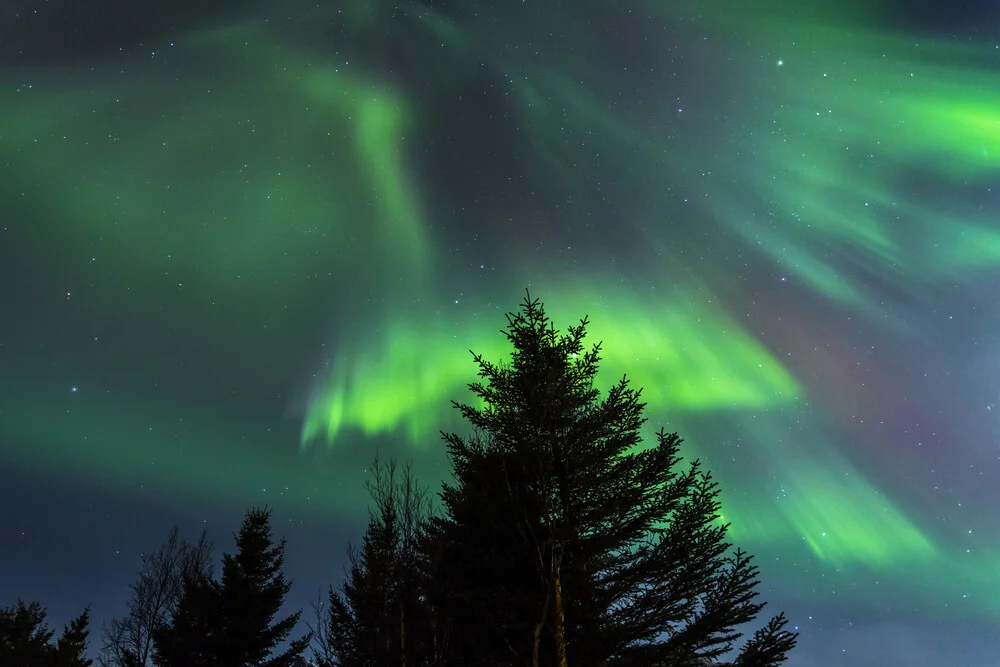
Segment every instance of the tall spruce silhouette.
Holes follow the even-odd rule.
[[[289,637],[300,616],[300,611],[275,621],[292,583],[283,574],[285,540],[275,543],[271,535],[270,512],[266,509],[251,509],[246,515],[236,539],[236,552],[223,557],[221,580],[215,581],[201,572],[187,573],[181,598],[170,620],[154,634],[154,663],[162,667],[291,667],[310,644],[309,635],[290,641],[284,650],[277,649]]]
[[[444,434],[455,480],[442,486],[443,514],[429,520],[424,548],[432,576],[426,593],[442,636],[447,633],[449,651],[442,665],[548,665],[688,666],[729,653],[740,635],[738,628],[754,620],[764,605],[756,601],[757,571],[749,556],[725,542],[727,527],[719,522],[718,486],[697,460],[683,464],[678,434],[660,431],[651,446],[643,446],[640,435],[645,404],[624,377],[602,395],[595,385],[601,345],[585,348],[586,318],[562,335],[550,322],[541,303],[527,296],[519,312],[508,314],[507,338],[513,348],[509,363],[496,365],[474,354],[481,380],[469,386],[481,405],[455,404],[474,431],[470,437]],[[747,667],[768,667],[782,663],[798,636],[785,630],[786,619],[779,613],[742,646],[735,663]]]

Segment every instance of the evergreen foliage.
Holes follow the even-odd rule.
[[[217,583],[204,573],[194,572],[184,572],[181,595],[169,619],[154,630],[152,663],[158,667],[221,667],[223,626],[221,597]]]
[[[764,605],[756,602],[756,568],[745,554],[725,542],[726,527],[718,522],[718,486],[696,461],[682,465],[679,436],[661,431],[651,447],[642,448],[643,403],[624,377],[602,396],[595,386],[600,345],[585,349],[586,319],[561,334],[552,325],[539,302],[528,297],[520,312],[509,315],[506,335],[513,349],[509,365],[496,365],[474,354],[481,381],[469,386],[481,405],[455,404],[473,428],[473,436],[445,435],[455,479],[442,490],[443,513],[429,521],[427,546],[434,579],[429,601],[452,639],[448,664],[543,665],[686,665],[701,657],[712,659],[729,652],[740,635],[737,628],[753,620]],[[796,641],[779,614],[746,645],[737,662],[744,665],[776,665]]]
[[[427,491],[418,486],[409,465],[399,472],[395,460],[384,464],[376,458],[372,467],[372,478],[365,483],[374,504],[369,513],[369,522],[360,550],[349,550],[350,564],[346,579],[339,591],[331,586],[328,599],[329,605],[317,631],[318,642],[317,663],[320,667],[359,667],[363,665],[427,665],[433,655],[428,611],[422,595],[423,585],[418,548],[421,529],[431,512]]]
[[[85,656],[88,644],[90,617],[90,611],[88,607],[81,614],[70,621],[65,627],[55,646],[55,664],[61,667],[90,667],[94,662]]]
[[[224,555],[221,580],[216,581],[203,573],[195,572],[186,574],[180,600],[169,622],[160,627],[154,635],[154,663],[160,667],[290,667],[309,645],[310,635],[291,640],[283,651],[276,650],[288,638],[298,621],[300,611],[274,621],[292,584],[283,573],[285,541],[274,543],[270,527],[270,512],[265,509],[253,509],[247,513],[236,539],[236,553]]]
[[[48,627],[46,610],[38,601],[28,603],[19,599],[14,605],[0,609],[0,665],[6,666],[43,667],[90,667],[93,661],[86,657],[90,617],[89,608],[68,623],[56,641],[52,642],[55,632]]]

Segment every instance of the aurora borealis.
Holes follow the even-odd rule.
[[[770,610],[784,609],[802,634],[789,666],[990,666],[1000,664],[1000,273],[1000,30],[995,7],[896,2],[581,0],[283,2],[153,3],[141,11],[127,3],[61,1],[0,6],[0,497],[3,501],[0,603],[36,596],[61,620],[92,600],[97,618],[118,612],[140,551],[156,546],[174,522],[191,532],[206,526],[222,550],[246,505],[268,503],[287,538],[298,605],[340,577],[346,541],[359,539],[365,519],[364,471],[375,452],[413,459],[422,481],[434,484],[447,472],[439,430],[459,428],[449,400],[464,400],[475,372],[469,349],[496,360],[504,354],[503,317],[530,288],[562,328],[588,315],[608,385],[625,373],[643,389],[650,429],[676,430],[719,480],[733,540],[758,557]]]

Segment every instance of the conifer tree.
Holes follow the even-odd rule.
[[[14,606],[0,608],[0,665],[22,665],[36,667],[90,667],[93,661],[85,657],[89,633],[89,608],[68,623],[57,641],[53,644],[54,631],[48,627],[46,610],[38,601],[27,603],[19,599]]]
[[[216,581],[202,572],[189,573],[185,578],[181,598],[169,621],[154,633],[154,663],[160,667],[291,667],[309,645],[310,635],[289,641],[287,649],[278,652],[279,645],[286,641],[300,618],[300,611],[279,620],[275,619],[292,584],[283,573],[285,539],[274,544],[270,526],[270,512],[266,509],[253,509],[248,512],[236,537],[236,552],[223,557],[221,580]]]
[[[86,657],[89,633],[90,611],[88,606],[81,615],[71,620],[65,627],[54,648],[55,664],[61,667],[89,667],[93,664],[92,660]]]
[[[365,483],[373,502],[369,515],[369,523],[359,550],[349,550],[350,564],[346,579],[339,589],[330,587],[327,610],[317,630],[318,647],[316,661],[320,667],[339,667],[382,666],[417,667],[429,663],[432,650],[427,641],[431,636],[428,624],[429,619],[423,598],[421,572],[418,567],[418,544],[421,530],[431,509],[426,491],[418,486],[409,464],[399,474],[394,460],[383,464],[377,457],[372,465],[372,478]]]
[[[429,598],[442,627],[450,629],[449,665],[669,665],[686,666],[730,652],[740,635],[736,628],[755,619],[764,604],[756,602],[757,569],[746,554],[725,542],[727,527],[719,522],[718,487],[697,460],[682,466],[679,436],[660,431],[653,445],[643,448],[640,435],[644,405],[624,377],[602,396],[595,386],[601,346],[585,349],[586,318],[562,334],[551,324],[540,303],[527,297],[519,313],[508,314],[507,337],[513,348],[509,364],[497,365],[475,355],[481,381],[469,386],[482,405],[455,404],[475,431],[471,437],[445,434],[456,481],[442,487],[443,515],[430,520],[426,550],[434,578]],[[736,664],[769,667],[781,663],[796,641],[780,613],[744,645]]]
[[[312,638],[308,635],[290,641],[287,650],[275,653],[278,646],[288,638],[300,618],[301,612],[296,612],[280,620],[274,621],[292,585],[283,572],[285,539],[275,544],[271,534],[269,509],[249,510],[236,537],[236,553],[224,555],[219,593],[223,623],[221,642],[223,659],[222,664],[243,667],[289,667],[307,648]]]
[[[0,664],[41,664],[52,649],[49,643],[55,633],[46,624],[46,611],[38,601],[27,603],[20,599],[10,607],[0,608]]]
[[[168,619],[154,629],[153,638],[152,663],[158,667],[202,667],[221,666],[223,622],[223,612],[218,584],[204,571],[189,570],[182,573],[181,594]]]

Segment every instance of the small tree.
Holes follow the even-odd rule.
[[[152,661],[154,631],[170,619],[182,595],[185,576],[194,579],[211,573],[212,546],[203,532],[197,542],[191,543],[180,537],[179,529],[175,525],[158,551],[141,555],[141,565],[136,580],[129,585],[130,593],[127,612],[124,617],[114,618],[105,624],[102,635],[103,641],[99,663],[103,667],[147,667]]]
[[[554,328],[539,302],[528,297],[519,313],[509,314],[506,335],[514,350],[508,365],[496,365],[474,354],[482,381],[469,386],[482,406],[455,404],[474,429],[472,437],[445,435],[456,481],[442,490],[443,515],[430,520],[428,554],[433,566],[432,606],[454,638],[449,664],[542,665],[689,666],[701,658],[714,659],[730,651],[741,634],[735,628],[754,620],[764,605],[756,602],[757,570],[748,556],[725,541],[727,526],[719,524],[718,487],[697,460],[681,466],[680,437],[660,431],[653,446],[643,448],[640,436],[645,404],[624,378],[603,395],[595,388],[600,346],[585,349],[586,318],[563,334]],[[781,663],[796,641],[780,613],[746,643],[736,660],[738,665],[769,667]]]
[[[0,608],[0,664],[40,664],[45,660],[51,649],[50,641],[55,633],[48,628],[46,621],[46,611],[39,602],[34,601],[29,604],[20,599],[11,607]]]
[[[14,606],[0,608],[0,665],[22,665],[34,667],[90,667],[93,661],[85,657],[89,632],[89,608],[68,623],[55,644],[51,641],[55,633],[47,626],[47,611],[38,601],[27,603],[19,599]]]
[[[365,483],[374,504],[369,513],[369,522],[360,550],[349,549],[350,567],[345,581],[339,590],[331,586],[325,613],[321,614],[316,632],[317,646],[315,660],[322,667],[352,667],[366,665],[393,665],[415,667],[429,663],[429,618],[422,594],[422,575],[418,565],[420,533],[431,510],[427,491],[418,486],[409,464],[399,474],[394,460],[384,464],[376,457],[372,467],[372,478]]]
[[[62,634],[57,641],[55,647],[55,664],[61,667],[89,667],[93,664],[92,660],[86,657],[86,653],[88,644],[90,615],[88,606],[81,615],[73,619],[66,625]]]
[[[223,654],[224,618],[218,583],[205,573],[191,570],[183,573],[181,594],[168,620],[154,629],[152,660],[157,667],[200,667],[219,666]]]
[[[285,539],[275,544],[271,536],[270,513],[267,509],[251,509],[246,515],[236,539],[236,553],[224,555],[220,582],[198,572],[185,576],[181,597],[169,621],[154,632],[154,663],[161,667],[200,667],[204,666],[247,667],[291,667],[309,645],[310,635],[290,641],[286,650],[277,651],[278,646],[286,641],[300,617],[300,611],[279,620],[275,619],[291,586],[283,571]]]

